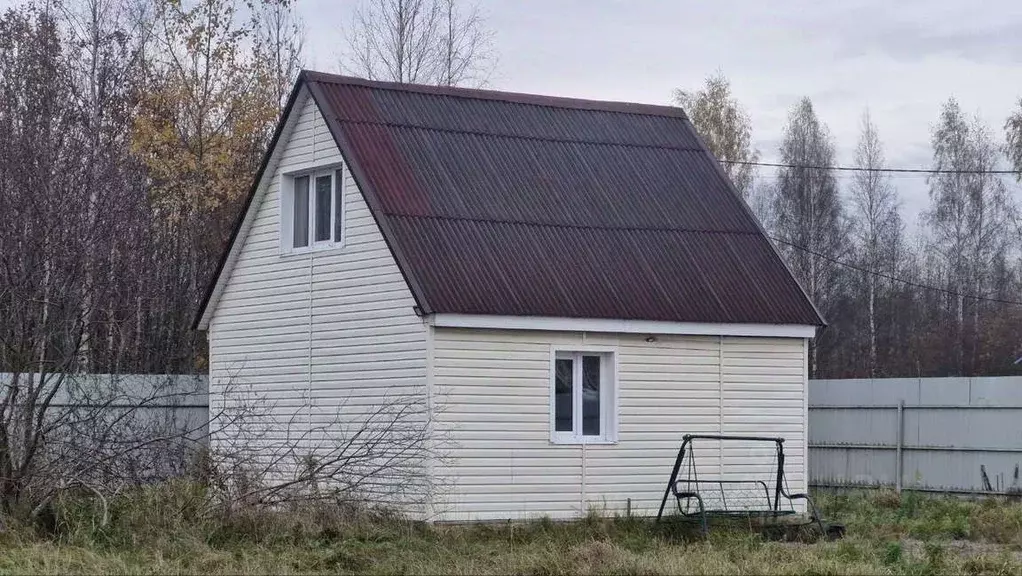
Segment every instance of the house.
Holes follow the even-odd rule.
[[[273,399],[280,410],[306,411],[310,427],[326,418],[357,419],[394,394],[418,394],[444,456],[423,461],[421,473],[442,486],[416,514],[438,520],[575,517],[592,508],[654,515],[683,433],[766,434],[785,437],[789,488],[804,492],[807,480],[807,344],[823,321],[680,108],[377,82],[306,71],[299,77],[195,324],[209,334],[212,404],[223,398],[228,380]],[[753,472],[766,466],[756,456],[720,452],[705,459],[712,471]]]

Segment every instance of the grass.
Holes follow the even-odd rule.
[[[291,573],[621,574],[947,574],[1022,574],[1022,505],[1001,500],[967,500],[876,491],[818,494],[818,502],[827,516],[847,524],[847,538],[834,542],[805,543],[770,541],[747,530],[715,530],[707,540],[690,537],[690,532],[640,519],[588,517],[572,523],[543,522],[462,526],[431,526],[319,507],[276,513],[247,512],[213,518],[204,510],[200,488],[183,484],[143,490],[111,501],[109,525],[97,526],[95,505],[88,501],[62,502],[45,527],[13,527],[0,535],[0,573]]]

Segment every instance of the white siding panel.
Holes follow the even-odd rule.
[[[807,491],[806,476],[806,428],[808,415],[805,406],[806,391],[805,386],[807,364],[804,339],[738,339],[724,338],[723,345],[724,430],[726,434],[784,437],[785,469],[789,490],[796,493]],[[776,468],[776,454],[771,446],[739,445],[723,451],[725,471],[742,470],[745,477],[752,475],[757,479],[770,478]],[[801,511],[804,507],[804,502],[796,501],[795,507]]]
[[[564,518],[582,515],[592,508],[606,512],[623,512],[630,497],[634,514],[655,514],[684,434],[780,434],[787,438],[789,486],[794,491],[804,491],[804,340],[798,339],[663,336],[651,344],[642,336],[436,328],[434,338],[434,379],[437,425],[447,458],[437,471],[446,496],[434,504],[439,518],[447,520],[499,519],[544,516]],[[549,437],[550,353],[552,346],[610,346],[618,353],[619,438],[615,445],[553,445]],[[744,455],[705,441],[696,446],[700,478],[720,477],[722,457],[727,475],[760,474],[765,464],[757,451]]]
[[[345,178],[345,243],[343,247],[303,254],[280,255],[280,180],[282,174],[343,161],[314,102],[308,97],[294,108],[290,135],[280,138],[277,165],[268,171],[261,198],[255,199],[257,212],[212,317],[209,334],[210,344],[211,405],[257,400],[269,408],[263,425],[273,429],[268,438],[301,438],[301,453],[325,456],[382,406],[410,402],[425,409],[426,327],[413,311],[413,298],[361,194],[349,173]],[[389,417],[376,415],[377,424]],[[413,418],[425,421],[421,413]]]

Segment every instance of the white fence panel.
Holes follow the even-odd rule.
[[[197,450],[207,443],[209,421],[208,398],[208,378],[204,375],[132,375],[86,374],[46,374],[43,381],[43,391],[57,390],[46,406],[44,422],[53,422],[45,440],[50,447],[59,445],[54,457],[82,463],[91,459],[104,462],[105,467],[139,479],[158,479],[180,474],[190,466]],[[38,387],[38,375],[18,375],[19,397],[25,399],[29,380]],[[0,386],[9,387],[14,383],[14,374],[0,372]],[[138,470],[124,470],[128,466]]]
[[[1022,454],[1022,377],[812,380],[809,387],[810,484],[817,486],[887,485],[900,489],[964,493],[1007,493],[1019,490],[1019,466]]]

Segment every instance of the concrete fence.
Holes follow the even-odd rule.
[[[817,486],[887,485],[899,489],[960,493],[1010,493],[1019,490],[1019,465],[1022,460],[1022,377],[986,377],[974,378],[813,380],[809,384],[809,460],[810,484]]]

